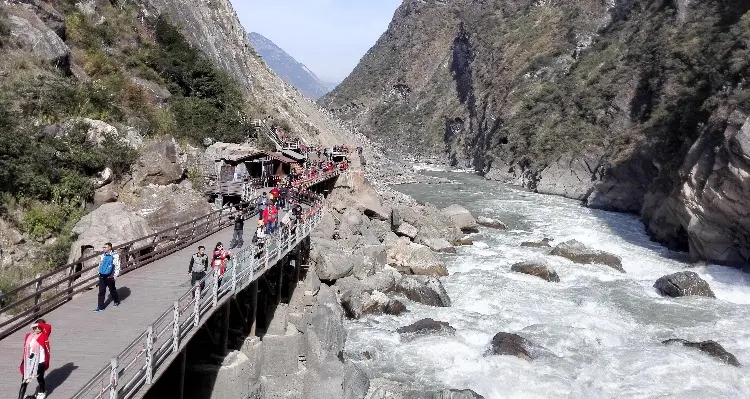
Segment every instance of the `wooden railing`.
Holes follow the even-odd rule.
[[[127,399],[139,396],[140,391],[153,383],[159,375],[165,371],[174,359],[187,344],[192,336],[220,306],[259,278],[300,244],[320,222],[322,215],[322,202],[316,202],[306,214],[304,219],[296,227],[293,232],[284,230],[267,238],[264,250],[260,254],[255,246],[247,247],[234,255],[225,275],[218,280],[213,271],[179,298],[136,339],[107,365],[102,368],[73,398],[78,399]]]

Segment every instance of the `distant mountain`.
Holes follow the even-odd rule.
[[[329,91],[333,91],[341,82],[342,81],[323,81],[324,85],[326,86]]]
[[[331,84],[324,82],[319,78],[307,67],[293,58],[269,39],[256,32],[251,32],[249,38],[251,43],[258,53],[273,71],[286,82],[297,88],[302,93],[311,99],[316,100],[332,90],[336,83],[331,88]]]

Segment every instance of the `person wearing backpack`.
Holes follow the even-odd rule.
[[[261,196],[258,198],[257,202],[257,206],[259,213],[259,220],[263,219],[264,212],[266,208],[267,204],[267,193],[263,192]]]
[[[120,262],[119,255],[112,248],[112,244],[108,242],[104,246],[104,252],[101,257],[99,265],[99,281],[98,305],[94,312],[101,312],[105,309],[104,300],[107,288],[109,288],[110,295],[114,303],[113,306],[116,307],[120,305],[120,300],[116,289],[115,282],[116,277],[119,276],[120,270]]]

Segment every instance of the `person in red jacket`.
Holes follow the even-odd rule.
[[[50,361],[50,348],[49,337],[52,331],[51,325],[46,323],[44,319],[38,319],[35,323],[31,325],[32,332],[25,335],[22,361],[20,365],[20,371],[22,375],[22,384],[19,393],[19,399],[25,398],[26,390],[32,378],[36,378],[38,385],[36,392],[36,399],[44,399],[46,396],[45,372],[49,369]]]

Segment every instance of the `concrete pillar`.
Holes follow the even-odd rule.
[[[179,384],[178,395],[177,399],[184,399],[185,387],[186,362],[186,356],[187,346],[182,349],[182,350],[179,356]]]
[[[257,321],[258,299],[258,280],[255,281],[250,284],[251,307],[249,312],[248,321],[250,324],[250,337],[256,336],[257,328]]]
[[[230,319],[231,299],[224,304],[223,314],[220,333],[219,348],[220,354],[223,356],[228,353],[228,343],[229,323]]]
[[[283,282],[284,270],[287,260],[285,256],[278,264],[278,268],[279,276],[276,295],[276,304],[280,304],[282,302]]]

